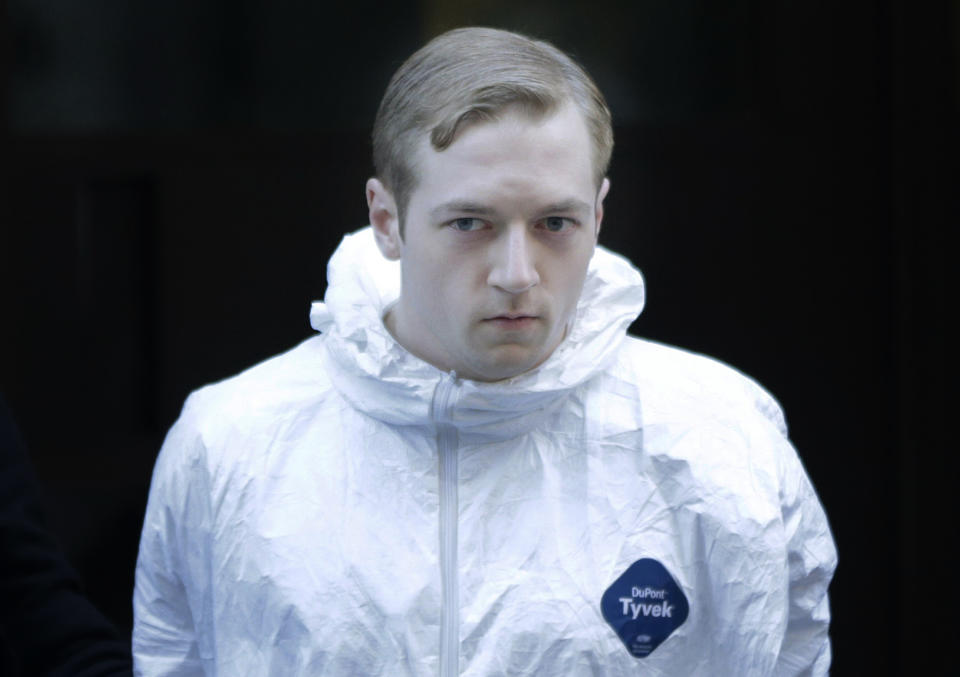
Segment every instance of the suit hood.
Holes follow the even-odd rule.
[[[409,352],[397,342],[383,324],[383,316],[400,294],[400,262],[385,260],[376,244],[372,229],[368,227],[346,236],[330,260],[327,273],[328,287],[323,301],[312,304],[311,325],[326,336],[326,360],[331,378],[341,394],[359,410],[393,425],[422,425],[436,419],[434,397],[437,386],[445,377],[454,379],[454,398],[449,421],[461,431],[488,437],[512,436],[531,426],[579,386],[609,366],[626,337],[626,330],[643,308],[645,296],[642,275],[626,259],[598,245],[593,255],[570,331],[551,356],[535,369],[505,380],[491,383],[461,379],[448,375]]]

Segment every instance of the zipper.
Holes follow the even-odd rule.
[[[457,431],[452,422],[453,395],[457,381],[456,372],[451,372],[439,382],[434,394],[432,416],[436,426],[439,463],[439,523],[442,602],[440,644],[440,677],[453,677],[459,674],[459,622],[458,573],[458,476]]]

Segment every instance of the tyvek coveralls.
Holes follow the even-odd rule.
[[[136,571],[134,652],[140,675],[547,675],[746,676],[827,674],[830,661],[828,587],[837,557],[823,510],[790,443],[778,405],[753,381],[714,360],[625,335],[643,303],[642,279],[625,260],[599,247],[594,255],[572,329],[553,355],[537,369],[501,383],[457,380],[404,351],[385,329],[380,317],[399,292],[399,265],[383,260],[368,228],[346,238],[330,261],[326,304],[315,304],[311,322],[322,334],[227,381],[193,392],[165,441],[154,474]]]

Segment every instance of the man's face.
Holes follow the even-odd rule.
[[[416,158],[419,181],[409,200],[402,240],[395,209],[375,213],[379,190],[387,207],[393,199],[374,178],[368,183],[367,193],[378,241],[387,257],[401,259],[402,294],[386,319],[388,327],[403,346],[431,364],[465,378],[491,382],[524,373],[542,363],[563,339],[579,298],[597,238],[608,181],[597,191],[593,176],[591,140],[579,110],[569,104],[550,116],[534,118],[517,111],[507,111],[495,121],[472,124],[443,152],[434,151],[424,136]]]

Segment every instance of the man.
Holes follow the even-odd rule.
[[[330,261],[326,296],[310,317],[321,334],[241,375],[191,394],[157,461],[138,561],[134,653],[140,674],[301,675],[825,675],[830,663],[827,588],[837,560],[826,517],[786,435],[779,406],[754,382],[718,362],[624,334],[644,303],[641,277],[627,261],[597,246],[613,138],[606,104],[587,74],[553,46],[499,30],[462,29],[438,37],[406,61],[389,84],[374,126],[375,176],[366,188],[372,227],[346,237]]]

